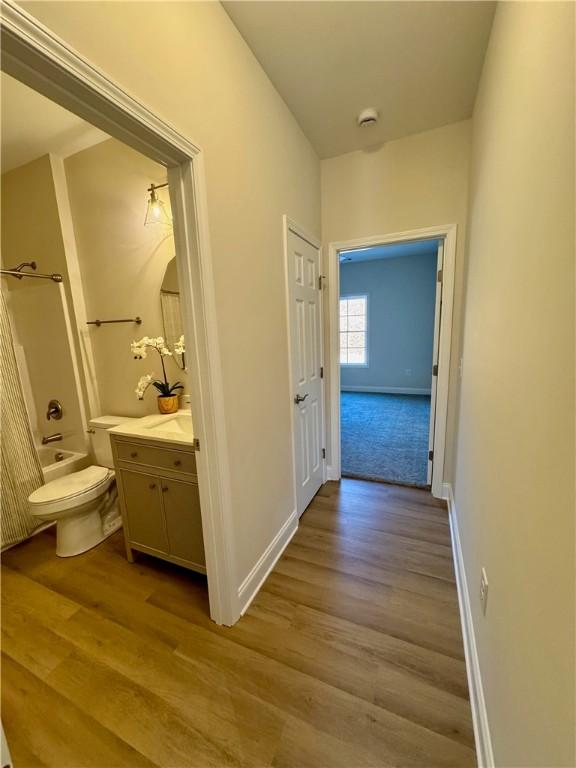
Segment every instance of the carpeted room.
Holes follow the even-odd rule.
[[[342,475],[424,487],[427,483],[431,389],[438,246],[436,239],[368,248],[342,253],[340,267],[341,425]]]

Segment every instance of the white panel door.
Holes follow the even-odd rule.
[[[432,480],[433,462],[433,455],[435,432],[435,418],[438,375],[440,326],[442,303],[442,280],[437,278],[434,325],[433,350],[433,367],[431,385],[431,398],[429,432],[429,456],[427,474],[427,484],[431,484]],[[442,274],[443,262],[444,241],[440,240],[438,245],[437,268],[438,277]]]
[[[319,249],[288,228],[287,237],[287,267],[291,360],[292,406],[294,410],[294,433],[297,511],[301,515],[323,483],[323,393],[321,375],[321,349],[320,254]]]

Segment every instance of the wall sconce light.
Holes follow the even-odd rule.
[[[163,224],[168,226],[172,226],[172,221],[166,210],[165,204],[159,198],[156,190],[162,188],[167,187],[168,183],[156,185],[152,183],[148,189],[149,195],[144,225],[153,224]]]

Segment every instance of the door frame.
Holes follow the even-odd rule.
[[[2,70],[105,132],[166,167],[173,214],[177,264],[181,282],[184,332],[191,348],[187,356],[190,369],[191,403],[195,434],[201,447],[196,453],[211,617],[216,623],[231,625],[241,616],[234,576],[235,572],[230,484],[223,402],[223,388],[216,318],[212,258],[210,246],[204,156],[199,145],[184,136],[114,82],[104,73],[12,0],[3,0],[1,10]]]
[[[290,419],[292,458],[293,508],[298,520],[303,512],[298,510],[297,495],[295,422],[294,410],[292,406],[292,375],[293,355],[291,331],[290,283],[288,265],[289,250],[288,243],[289,232],[291,231],[303,239],[319,251],[319,277],[323,278],[323,254],[320,239],[313,236],[284,213],[283,218],[283,237],[285,300],[286,314],[286,326],[288,350],[288,382],[290,398]],[[320,363],[326,375],[324,355],[324,333],[323,322],[324,314],[323,295],[324,291],[320,289],[319,294],[320,305],[319,309],[320,315]],[[321,425],[320,432],[326,446],[326,421],[325,417],[326,399],[325,376],[321,380]],[[322,483],[326,482],[327,476],[326,458],[322,457]],[[321,280],[323,287],[325,281]]]
[[[343,250],[435,238],[444,240],[444,256],[442,280],[442,309],[440,325],[434,447],[434,459],[431,491],[436,498],[443,498],[444,465],[450,370],[457,225],[449,224],[373,236],[369,236],[346,241],[330,242],[328,248],[328,264],[327,297],[328,312],[325,331],[328,340],[330,355],[328,407],[330,414],[330,460],[328,468],[328,479],[341,480],[340,374],[339,353],[339,322],[340,269],[339,252]]]

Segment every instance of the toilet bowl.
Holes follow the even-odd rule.
[[[117,494],[113,460],[108,429],[130,420],[126,417],[104,416],[90,421],[93,452],[98,463],[54,480],[35,490],[28,498],[29,510],[33,517],[45,522],[57,522],[56,554],[61,557],[75,556],[87,551],[98,545],[122,525],[122,520],[117,505]]]
[[[105,532],[103,522],[106,514],[115,503],[117,495],[114,472],[108,468],[97,466],[92,466],[52,481],[33,492],[28,499],[30,513],[44,522],[57,522],[57,537],[56,554],[61,557],[67,557],[79,554],[93,548],[120,526],[120,516],[116,528]]]

